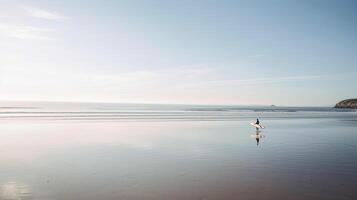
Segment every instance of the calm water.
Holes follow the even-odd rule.
[[[152,200],[185,199],[191,200],[235,199],[357,199],[357,112],[338,112],[329,108],[295,108],[200,106],[95,104],[11,103],[4,103],[0,110],[0,199],[69,200],[84,200],[113,199],[135,200],[139,199]],[[257,116],[267,128],[258,134],[250,124]]]

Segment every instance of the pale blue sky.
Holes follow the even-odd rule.
[[[46,100],[124,102],[167,103],[224,104],[267,104],[304,106],[309,105],[332,105],[341,99],[357,97],[357,11],[357,1],[282,1],[168,1],[98,1],[12,1],[0,0],[0,100]]]

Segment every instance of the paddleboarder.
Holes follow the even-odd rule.
[[[255,124],[259,125],[259,120],[258,117]]]

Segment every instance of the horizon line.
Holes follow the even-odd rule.
[[[307,105],[303,106],[293,105],[286,105],[266,104],[232,104],[228,103],[226,104],[202,103],[203,104],[195,103],[166,103],[146,102],[128,102],[108,101],[86,101],[66,100],[17,100],[13,99],[9,100],[4,99],[0,99],[0,103],[3,102],[30,102],[37,103],[35,102],[42,103],[40,102],[47,103],[83,103],[94,104],[98,103],[111,104],[132,104],[153,105],[181,105],[202,106],[266,106],[287,107],[334,107],[335,104],[331,105]]]

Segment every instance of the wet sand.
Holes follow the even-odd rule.
[[[142,199],[151,200],[184,199],[202,200],[207,199],[351,199],[357,199],[357,121],[336,118],[312,119],[287,119],[261,120],[266,127],[260,134],[258,143],[254,127],[250,126],[248,120],[232,121],[179,121],[153,122],[77,121],[21,121],[13,120],[0,122],[0,199],[61,199],[72,200],[123,199],[127,200]]]

